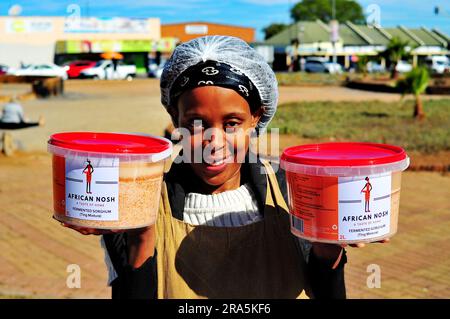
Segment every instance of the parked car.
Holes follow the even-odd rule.
[[[158,79],[161,77],[166,61],[165,59],[161,59],[161,61],[158,65],[155,60],[156,59],[150,59],[148,67],[148,77],[156,78]]]
[[[113,62],[110,60],[101,60],[96,63],[93,67],[87,68],[81,71],[80,74],[81,77],[97,79],[125,79],[131,81],[136,75],[136,65],[125,65],[122,61],[118,61],[116,72],[114,69]]]
[[[304,68],[306,72],[317,73],[342,73],[342,67],[340,64],[332,62],[327,61],[325,58],[308,58],[305,63]]]
[[[80,77],[81,71],[88,68],[94,67],[96,63],[95,61],[73,61],[67,64],[67,73],[69,78],[76,78]]]
[[[401,73],[406,73],[411,71],[413,67],[411,66],[413,65],[405,61],[401,60],[397,63],[396,68],[396,70]]]
[[[8,66],[0,64],[0,75],[3,75],[8,73]]]
[[[386,72],[386,67],[379,63],[374,61],[369,61],[367,64],[367,71],[370,73],[381,73]]]
[[[430,56],[425,59],[425,62],[429,70],[433,73],[435,73],[442,74],[450,71],[450,61],[448,57],[446,56]]]
[[[29,65],[22,68],[16,69],[10,69],[7,73],[17,76],[33,76],[60,77],[65,80],[69,77],[68,76],[65,68],[51,63],[45,63],[43,64],[33,65]]]

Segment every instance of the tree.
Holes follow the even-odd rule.
[[[388,44],[385,51],[381,54],[385,57],[390,61],[391,67],[391,79],[397,79],[398,77],[397,65],[401,59],[409,55],[407,51],[406,52],[406,48],[409,44],[409,41],[405,40],[405,42],[398,37],[393,37]]]
[[[368,65],[367,65],[370,60],[368,56],[364,55],[360,56],[358,56],[357,67],[358,71],[362,73],[364,78],[365,76],[366,78],[368,71]]]
[[[278,23],[273,23],[263,29],[263,31],[265,34],[265,40],[266,40],[284,30],[287,26],[286,24]]]
[[[291,10],[291,17],[296,21],[314,21],[319,19],[327,23],[332,19],[332,0],[303,0],[296,4]],[[335,0],[335,18],[340,22],[350,21],[356,24],[365,24],[365,19],[362,8],[355,0]]]
[[[405,79],[398,81],[397,86],[402,92],[404,94],[413,94],[415,97],[414,118],[421,119],[425,118],[425,113],[423,107],[421,96],[425,91],[429,83],[429,73],[425,67],[416,67],[406,75]]]

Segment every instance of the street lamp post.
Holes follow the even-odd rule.
[[[337,32],[338,24],[336,20],[336,13],[335,0],[332,0],[332,15],[331,34],[331,38],[333,50],[333,63],[335,64],[337,63],[336,46],[337,37]]]

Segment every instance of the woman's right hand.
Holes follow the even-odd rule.
[[[62,226],[72,229],[84,235],[101,235],[118,233],[127,232],[128,238],[128,254],[129,264],[134,268],[138,268],[150,257],[154,256],[156,234],[154,225],[142,228],[129,230],[124,229],[114,230],[108,230],[89,228],[71,225],[63,222],[60,222]]]
[[[102,235],[116,233],[124,232],[126,230],[108,230],[89,228],[71,225],[63,222],[60,224],[64,227],[70,228],[84,235]]]

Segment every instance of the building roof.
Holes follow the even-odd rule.
[[[395,27],[397,28],[385,28],[385,31],[392,35],[392,37],[396,37],[402,40],[403,41],[407,41],[412,46],[420,46],[421,44],[420,42],[416,40],[414,36],[413,37],[409,31],[408,33],[406,28],[406,30],[400,27]]]
[[[330,38],[328,26],[318,19],[317,21],[304,21],[293,24],[288,27],[279,33],[265,41],[266,44],[283,46],[290,45],[292,39],[298,38],[301,43],[328,42]]]
[[[437,29],[433,29],[432,31],[433,33],[434,34],[438,36],[443,39],[449,43],[450,43],[450,36],[449,36],[446,34]]]
[[[367,43],[367,36],[363,33],[356,29],[352,26],[345,24],[341,24],[339,27],[339,35],[341,39],[341,40],[345,45],[354,46],[366,45]]]
[[[372,41],[372,44],[377,45],[385,45],[389,42],[391,37],[385,32],[383,32],[384,30],[385,29],[377,28],[365,25],[358,26],[358,28],[363,32],[369,36]]]
[[[363,25],[356,25],[350,22],[339,24],[339,36],[344,46],[386,46],[392,37],[398,37],[403,40],[409,42],[411,46],[417,47],[420,46],[434,46],[447,47],[450,42],[450,37],[442,32],[434,29],[430,30],[423,27],[417,28],[408,28],[401,26],[389,28],[385,28]],[[329,28],[324,22],[318,20],[314,21],[301,21],[291,25],[279,33],[266,40],[265,44],[277,46],[286,46],[290,45],[292,39],[298,38],[300,43],[305,43],[330,42]]]

